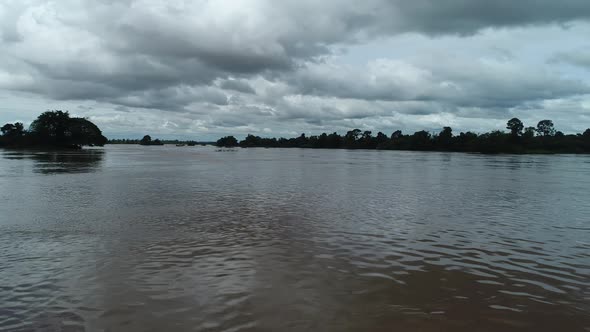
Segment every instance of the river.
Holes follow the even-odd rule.
[[[111,146],[67,153],[0,150],[0,331],[565,331],[590,331],[590,156],[569,155],[488,155],[426,152],[278,149],[242,149],[218,151],[212,147]]]

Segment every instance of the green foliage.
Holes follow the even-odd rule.
[[[41,114],[30,126],[29,131],[25,131],[22,123],[8,124],[4,125],[1,129],[3,135],[0,144],[11,146],[25,147],[34,146],[42,146],[68,148],[79,148],[86,145],[94,146],[92,145],[103,146],[107,141],[98,127],[87,119],[81,118],[72,118],[67,111],[48,111]]]

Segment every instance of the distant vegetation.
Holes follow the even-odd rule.
[[[145,135],[139,142],[140,145],[165,145],[158,139],[152,140],[151,136],[147,135]]]
[[[452,127],[444,127],[440,133],[434,135],[426,131],[419,131],[409,135],[404,135],[400,130],[394,131],[390,136],[380,132],[375,135],[370,131],[363,131],[356,129],[349,131],[344,136],[334,133],[308,137],[303,134],[296,138],[263,138],[258,136],[250,135],[238,143],[234,136],[228,136],[217,140],[217,146],[228,147],[239,146],[244,148],[253,147],[310,148],[341,149],[373,149],[396,150],[441,151],[473,152],[490,153],[590,153],[590,128],[581,134],[567,135],[555,130],[553,122],[549,120],[541,120],[536,127],[525,127],[521,120],[514,118],[507,122],[508,133],[500,131],[478,134],[471,132],[462,132],[458,135],[453,135]]]
[[[73,148],[80,148],[83,146],[102,146],[107,143],[107,138],[103,136],[101,130],[94,124],[87,119],[81,118],[70,117],[69,113],[57,110],[44,112],[31,124],[27,131],[22,123],[6,124],[0,128],[2,135],[0,138],[0,146],[21,148],[30,147]]]
[[[397,129],[390,135],[379,132],[375,135],[370,131],[350,130],[343,136],[336,133],[307,136],[303,134],[295,138],[266,138],[250,135],[240,142],[233,136],[227,136],[219,139],[215,144],[221,147],[244,147],[318,148],[333,149],[373,149],[396,150],[477,152],[486,153],[590,153],[590,129],[578,134],[565,134],[556,130],[551,120],[540,120],[535,127],[525,127],[521,120],[514,118],[507,121],[508,132],[497,131],[481,134],[470,132],[462,132],[458,135],[454,135],[451,127],[444,127],[442,131],[436,134],[432,134],[426,131],[419,131],[407,136]],[[49,111],[42,113],[26,130],[22,123],[5,124],[1,128],[0,147],[32,147],[77,148],[84,146],[102,146],[106,144],[131,144],[152,145],[175,144],[181,146],[186,145],[193,146],[197,144],[204,145],[213,143],[205,142],[153,139],[148,135],[136,140],[123,139],[107,140],[98,127],[87,119],[71,117],[67,111]]]
[[[211,144],[204,142],[199,142],[192,140],[168,140],[154,139],[153,141],[151,135],[147,135],[140,139],[112,139],[108,140],[107,144],[129,144],[152,145],[162,145],[166,144],[185,145],[189,146],[202,145]]]
[[[217,146],[224,147],[235,147],[239,145],[239,144],[237,140],[234,136],[225,136],[227,137],[220,138],[216,143]]]

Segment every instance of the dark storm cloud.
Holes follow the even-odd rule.
[[[90,82],[108,85],[123,91],[134,91],[153,88],[164,88],[178,84],[208,84],[216,78],[224,78],[231,74],[244,75],[262,73],[269,71],[292,71],[299,60],[308,60],[330,53],[329,45],[364,40],[380,35],[393,35],[408,31],[435,34],[455,33],[470,34],[484,28],[549,23],[561,23],[590,17],[590,4],[586,1],[534,1],[530,0],[514,1],[432,0],[398,1],[371,0],[361,3],[350,0],[338,1],[330,0],[319,3],[308,1],[249,1],[241,8],[232,2],[165,3],[128,0],[120,2],[107,1],[74,3],[66,1],[49,5],[39,0],[34,12],[25,5],[12,2],[2,7],[6,21],[2,25],[2,35],[12,40],[20,39],[26,46],[27,40],[36,41],[31,34],[38,30],[44,35],[54,30],[57,38],[66,36],[73,44],[61,45],[76,50],[73,54],[56,54],[51,62],[40,56],[22,55],[25,61],[38,70],[40,75],[51,79]],[[31,24],[29,29],[16,26]],[[375,98],[383,92],[375,91]]]
[[[588,20],[590,16],[590,3],[585,0],[566,0],[562,1],[546,0],[496,0],[492,1],[452,0],[441,1],[437,0],[419,0],[407,1],[400,0],[388,3],[388,9],[397,18],[401,18],[401,23],[392,23],[392,27],[398,27],[404,30],[436,35],[449,33],[464,34],[473,34],[479,30],[491,27],[509,27],[556,23],[565,23],[576,20]]]
[[[122,41],[118,40],[111,45],[113,50],[122,54],[147,54],[159,58],[163,58],[169,61],[176,61],[186,59],[197,59],[199,63],[207,67],[215,68],[221,71],[243,74],[255,73],[266,70],[285,70],[293,67],[293,61],[281,46],[269,47],[262,45],[249,45],[245,42],[241,45],[234,45],[226,40],[232,36],[213,31],[209,31],[207,36],[200,35],[190,36],[190,29],[180,29],[160,30],[161,26],[153,26],[146,22],[137,22],[138,26],[133,27],[124,25],[111,33],[124,37]]]
[[[496,110],[522,107],[527,104],[589,93],[587,83],[523,65],[528,61],[509,56],[504,63],[489,63],[468,55],[458,59],[443,56],[413,61],[379,60],[380,54],[368,55],[369,64],[335,65],[331,58],[338,50],[410,32],[436,38],[444,35],[475,36],[488,30],[556,24],[563,26],[590,19],[590,3],[586,0],[495,0],[365,0],[283,0],[206,1],[102,0],[23,1],[7,0],[0,4],[0,89],[6,91],[24,91],[52,100],[97,102],[127,110],[136,108],[206,116],[211,123],[244,125],[258,122],[300,119],[304,123],[319,125],[343,119],[357,120],[402,114],[418,116],[443,113],[463,113],[469,108]],[[587,54],[562,53],[553,61],[589,67]],[[236,122],[229,118],[237,116],[242,120]],[[184,124],[173,128],[189,128]]]

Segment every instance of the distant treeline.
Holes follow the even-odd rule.
[[[107,138],[103,136],[101,131],[95,124],[84,118],[70,117],[70,113],[58,110],[43,112],[26,130],[23,123],[8,123],[1,127],[0,146],[4,147],[19,148],[39,147],[44,148],[80,148],[85,145],[90,146],[102,146],[107,142]]]
[[[250,135],[240,142],[233,136],[226,136],[215,142],[218,147],[262,147],[293,148],[413,150],[424,151],[447,151],[493,153],[590,153],[590,128],[579,134],[566,134],[555,130],[552,120],[542,120],[534,127],[525,127],[520,119],[514,118],[507,122],[508,132],[497,131],[481,134],[470,132],[462,132],[458,135],[454,135],[451,127],[444,127],[441,132],[433,134],[423,130],[407,135],[398,130],[389,135],[379,132],[375,135],[370,131],[355,129],[349,131],[343,136],[336,133],[307,136],[303,134],[295,138],[266,138]],[[148,134],[141,139],[119,139],[107,140],[98,127],[87,119],[71,117],[68,112],[58,111],[43,112],[26,130],[22,123],[5,124],[1,128],[0,147],[38,147],[79,148],[85,145],[124,144],[159,145],[170,144],[195,146],[213,144],[210,142],[198,142],[191,140],[153,140]]]
[[[198,142],[194,140],[180,140],[176,139],[174,140],[170,140],[152,139],[150,135],[146,135],[141,139],[109,139],[107,144],[129,144],[152,145],[162,145],[166,144],[185,145],[191,146],[200,145],[204,145],[213,144],[210,142]]]
[[[389,135],[379,132],[375,135],[370,131],[364,131],[357,129],[349,131],[343,136],[336,133],[307,136],[303,134],[296,138],[265,138],[249,134],[244,140],[238,142],[236,138],[232,136],[223,137],[217,141],[217,146],[230,147],[244,147],[313,148],[336,149],[374,149],[397,150],[438,151],[473,152],[490,153],[590,153],[590,128],[580,134],[567,135],[555,130],[552,120],[541,120],[536,127],[525,127],[521,120],[514,118],[507,122],[508,132],[497,131],[481,134],[470,132],[462,132],[458,135],[454,135],[451,127],[444,127],[440,133],[432,134],[426,131],[420,131],[407,135],[398,130]]]

